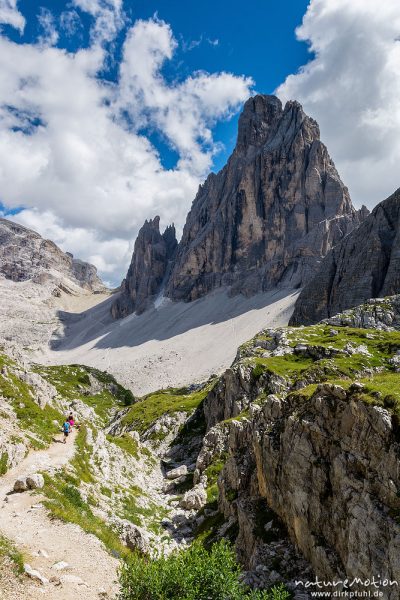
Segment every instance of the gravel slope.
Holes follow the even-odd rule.
[[[232,363],[239,345],[253,336],[262,328],[287,325],[299,290],[277,290],[247,298],[240,296],[230,297],[222,290],[191,303],[175,303],[165,300],[160,300],[157,307],[139,316],[131,315],[124,319],[114,320],[110,317],[110,305],[113,298],[99,298],[100,302],[87,310],[83,310],[87,297],[75,298],[69,310],[60,315],[64,325],[63,330],[55,334],[49,347],[35,357],[39,361],[48,364],[85,364],[109,371],[124,385],[139,395],[170,386],[181,386],[206,380],[212,373],[221,373]]]

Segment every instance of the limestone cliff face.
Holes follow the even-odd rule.
[[[167,295],[175,300],[191,301],[219,286],[230,286],[232,293],[250,294],[280,285],[295,287],[303,285],[314,273],[321,258],[344,236],[359,224],[362,217],[353,207],[346,187],[342,183],[326,148],[319,138],[319,125],[306,115],[298,102],[288,102],[284,108],[277,97],[260,95],[247,100],[240,118],[236,147],[226,166],[217,174],[211,174],[200,188],[189,213],[167,288]]]
[[[160,218],[158,216],[151,220],[145,222],[138,235],[135,245],[132,260],[126,277],[121,286],[121,294],[112,307],[111,311],[114,318],[124,317],[133,312],[139,314],[147,308],[160,290],[168,271],[169,263],[174,257],[177,245],[174,226],[167,227],[164,233],[160,234],[159,225]]]
[[[21,281],[32,280],[39,283],[51,280],[58,281],[63,278],[67,278],[73,283],[85,289],[92,291],[100,291],[105,290],[105,286],[98,277],[96,267],[90,264],[74,258],[71,253],[65,253],[51,241],[44,239],[37,233],[9,220],[0,218],[0,273],[5,277],[14,281]]]
[[[297,394],[281,400],[271,395],[261,406],[252,405],[248,417],[228,422],[221,435],[228,458],[219,480],[219,505],[226,518],[235,519],[238,524],[237,550],[246,568],[252,568],[257,561],[261,541],[256,531],[257,505],[262,507],[265,522],[271,523],[269,532],[283,523],[292,541],[310,563],[318,576],[325,579],[352,578],[370,579],[372,573],[392,580],[400,578],[400,528],[396,518],[400,505],[397,493],[400,483],[398,472],[399,462],[398,457],[399,445],[389,414],[380,407],[365,405],[353,391],[347,392],[337,386],[322,383],[307,402]],[[385,598],[392,600],[398,597],[398,589],[392,589]]]
[[[236,362],[220,379],[204,401],[204,413],[208,430],[196,462],[195,483],[202,480],[210,465],[223,461],[224,465],[218,479],[218,505],[226,520],[237,528],[236,549],[245,568],[252,569],[256,564],[273,565],[281,579],[289,564],[276,552],[286,533],[320,579],[371,579],[372,575],[384,579],[400,581],[400,499],[399,422],[393,397],[385,396],[385,377],[391,378],[400,369],[396,343],[392,347],[390,360],[381,353],[381,341],[397,340],[399,297],[359,308],[355,322],[349,322],[350,312],[332,323],[339,329],[332,329],[331,321],[311,328],[267,330],[240,348]],[[353,380],[359,378],[363,383],[349,380],[341,387],[328,380],[347,376],[350,367]],[[382,589],[386,600],[398,600],[398,586]],[[375,332],[348,329],[348,325],[375,328]],[[366,344],[353,345],[358,335]],[[355,589],[364,592],[366,588],[357,584]]]
[[[367,299],[391,295],[400,292],[400,190],[397,190],[393,195],[379,204],[365,220],[361,226],[340,243],[327,255],[314,279],[303,290],[298,299],[292,319],[292,324],[306,324],[313,323],[360,304]]]
[[[305,284],[315,273],[321,260],[328,251],[363,220],[366,209],[358,212],[353,208],[347,189],[342,182],[324,144],[320,141],[318,124],[305,114],[298,102],[288,102],[284,108],[279,99],[273,96],[259,95],[247,100],[240,118],[236,147],[226,166],[217,174],[212,173],[200,187],[187,218],[182,237],[169,273],[165,278],[165,295],[175,301],[192,301],[221,286],[229,288],[231,294],[241,293],[249,295],[278,286],[299,287]],[[135,269],[131,266],[119,300],[112,311],[116,318],[147,307],[159,284],[142,286],[141,299],[137,307],[135,298],[137,278],[131,279]],[[155,260],[155,270],[152,276],[148,270],[150,263],[146,265],[145,280],[160,281],[160,265],[165,264]],[[143,243],[147,240],[140,233],[141,255],[146,253]],[[131,265],[138,261],[136,249]],[[148,242],[154,244],[151,235]]]

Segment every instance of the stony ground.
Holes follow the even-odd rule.
[[[247,298],[240,296],[230,298],[223,290],[191,303],[174,303],[164,300],[156,309],[152,309],[139,316],[131,315],[123,319],[113,320],[110,315],[110,309],[113,298],[109,298],[86,310],[82,310],[82,305],[87,299],[73,299],[76,305],[60,314],[63,326],[52,338],[49,351],[45,348],[35,357],[38,361],[48,364],[86,364],[110,372],[124,385],[138,395],[143,395],[161,388],[182,386],[207,380],[214,373],[220,374],[232,363],[238,346],[253,336],[264,326],[276,327],[287,325],[299,292],[287,290],[276,290]]]
[[[12,492],[14,482],[20,476],[39,471],[52,473],[67,463],[74,453],[73,436],[66,445],[55,441],[47,451],[31,452],[26,459],[0,479],[0,532],[15,543],[29,565],[51,582],[44,586],[33,580],[15,578],[5,564],[0,575],[0,584],[12,574],[13,580],[4,599],[10,600],[23,598],[27,600],[35,600],[44,596],[50,600],[74,600],[78,597],[84,600],[94,600],[100,598],[113,598],[117,590],[116,582],[118,561],[107,552],[103,545],[96,537],[87,534],[78,526],[51,519],[43,506],[41,494],[31,491],[17,494]],[[59,562],[68,563],[66,567],[60,570],[55,567]]]

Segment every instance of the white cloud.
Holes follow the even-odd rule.
[[[196,73],[179,83],[167,83],[161,73],[162,64],[173,56],[176,45],[170,26],[155,19],[137,22],[127,34],[119,83],[107,83],[97,77],[107,58],[107,51],[97,35],[93,35],[91,47],[71,53],[48,45],[16,44],[0,35],[0,199],[8,209],[24,206],[25,210],[14,218],[52,239],[63,248],[86,260],[93,259],[107,279],[117,281],[124,276],[135,234],[145,219],[160,213],[163,227],[172,221],[181,227],[201,179],[206,175],[216,148],[212,135],[212,125],[238,108],[250,93],[251,80],[224,73],[216,74]],[[176,149],[180,157],[176,167],[168,170],[163,167],[156,149],[142,131],[144,126],[157,131]],[[92,0],[75,0],[75,4],[96,16],[108,3]],[[122,115],[122,110],[129,115],[129,127]],[[117,13],[121,3],[115,2]]]
[[[17,6],[18,0],[0,0],[0,24],[7,24],[17,29],[22,33],[24,31],[25,23],[25,19],[22,14],[18,11]]]
[[[123,0],[72,0],[72,4],[83,11],[91,15],[94,19],[94,25],[92,29],[92,39],[94,43],[111,42],[115,37],[124,24]]]
[[[145,125],[154,125],[165,134],[181,157],[179,164],[180,168],[187,168],[200,176],[210,168],[214,151],[211,128],[218,119],[225,118],[237,110],[238,106],[249,93],[249,89],[253,82],[250,78],[240,78],[228,73],[209,74],[202,72],[195,73],[182,82],[169,85],[161,76],[161,69],[165,61],[171,58],[177,45],[170,27],[162,21],[152,19],[147,21],[138,20],[130,31],[125,44],[121,71],[119,107],[130,113],[132,119]],[[204,144],[210,144],[209,150],[204,152]]]
[[[57,44],[59,37],[54,18],[52,13],[48,9],[41,7],[38,19],[42,30],[42,34],[39,39],[39,43],[46,45],[53,46]]]
[[[294,98],[302,102],[305,110],[319,122],[322,136],[356,204],[366,203],[371,207],[394,191],[400,184],[398,169],[400,158],[400,3],[396,0],[386,0],[378,5],[376,0],[311,0],[302,24],[297,31],[298,38],[309,43],[315,57],[296,74],[289,76],[277,92],[282,99]]]
[[[66,36],[71,37],[75,35],[79,35],[83,27],[82,22],[76,10],[66,10],[61,13],[60,18],[60,26]]]

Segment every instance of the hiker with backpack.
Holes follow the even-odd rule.
[[[63,443],[66,444],[69,433],[71,428],[70,423],[68,419],[67,418],[63,424],[62,430],[64,435],[64,438]]]
[[[70,425],[70,432],[75,427],[76,431],[80,429],[80,424],[76,423],[72,412],[71,412],[68,417],[68,421]]]

